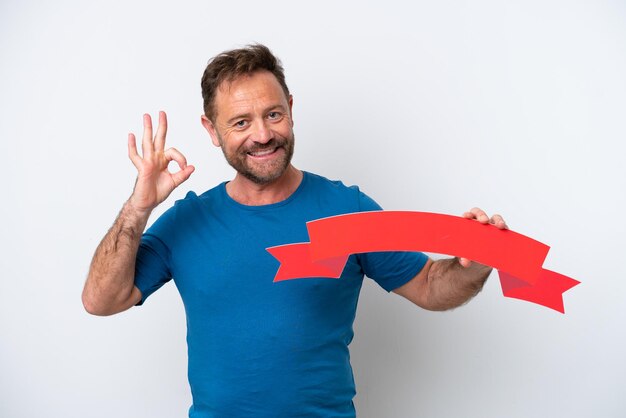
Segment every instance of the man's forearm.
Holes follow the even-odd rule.
[[[445,310],[454,308],[462,305],[479,293],[493,268],[475,262],[466,268],[462,266],[457,258],[439,260],[433,263],[428,273],[427,280],[427,299],[428,309],[435,310]]]
[[[140,240],[150,213],[135,210],[130,203],[126,201],[116,220],[99,245],[94,255],[82,295],[83,304],[88,312],[98,315],[109,315],[129,308],[137,297],[134,290],[134,280],[135,260]]]

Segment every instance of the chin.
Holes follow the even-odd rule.
[[[277,180],[287,171],[287,167],[285,167],[278,172],[270,173],[256,173],[249,170],[245,171],[240,171],[239,173],[249,180],[257,184],[262,185],[268,184],[273,182]]]

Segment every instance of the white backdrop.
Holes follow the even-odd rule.
[[[283,61],[295,102],[296,167],[358,185],[386,208],[459,214],[475,205],[504,215],[512,229],[553,246],[545,266],[583,282],[565,294],[566,316],[533,304],[503,297],[495,273],[475,301],[450,313],[425,312],[368,281],[363,289],[351,348],[357,387],[356,407],[360,417],[626,417],[625,247],[626,167],[626,4],[622,1],[368,1],[176,2],[1,1],[0,6],[0,140],[2,189],[0,251],[0,417],[184,417],[191,401],[186,376],[185,317],[175,286],[166,285],[143,306],[107,319],[85,314],[79,298],[91,255],[133,187],[135,170],[126,156],[126,132],[141,133],[141,113],[167,110],[170,124],[169,144],[178,147],[197,168],[191,179],[172,195],[158,213],[190,189],[202,192],[233,174],[198,122],[202,111],[199,81],[207,59],[220,51],[256,41],[267,44]]]

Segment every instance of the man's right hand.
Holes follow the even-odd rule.
[[[156,134],[153,136],[151,116],[145,113],[143,119],[142,156],[138,154],[135,135],[131,132],[128,137],[128,147],[129,157],[138,171],[138,174],[134,190],[129,200],[129,204],[137,211],[143,213],[148,213],[167,198],[174,189],[188,179],[195,169],[193,165],[188,165],[185,156],[174,148],[165,149],[165,142],[167,130],[167,120],[165,112],[161,111],[159,115],[159,122]],[[168,169],[168,164],[175,160],[180,168],[179,172],[171,173]]]

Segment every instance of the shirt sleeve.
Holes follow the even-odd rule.
[[[374,252],[359,254],[358,256],[363,270],[366,276],[374,280],[384,289],[389,292],[405,284],[417,275],[422,269],[428,260],[428,256],[421,252],[389,251],[391,252]],[[382,209],[376,202],[364,193],[360,192],[359,201],[361,211],[377,211]]]
[[[171,236],[173,228],[171,222],[173,207],[160,217],[143,235],[141,239],[136,259],[134,284],[141,292],[142,297],[138,305],[142,305],[148,297],[171,279],[170,263],[171,257],[170,249],[167,244],[168,240]]]

